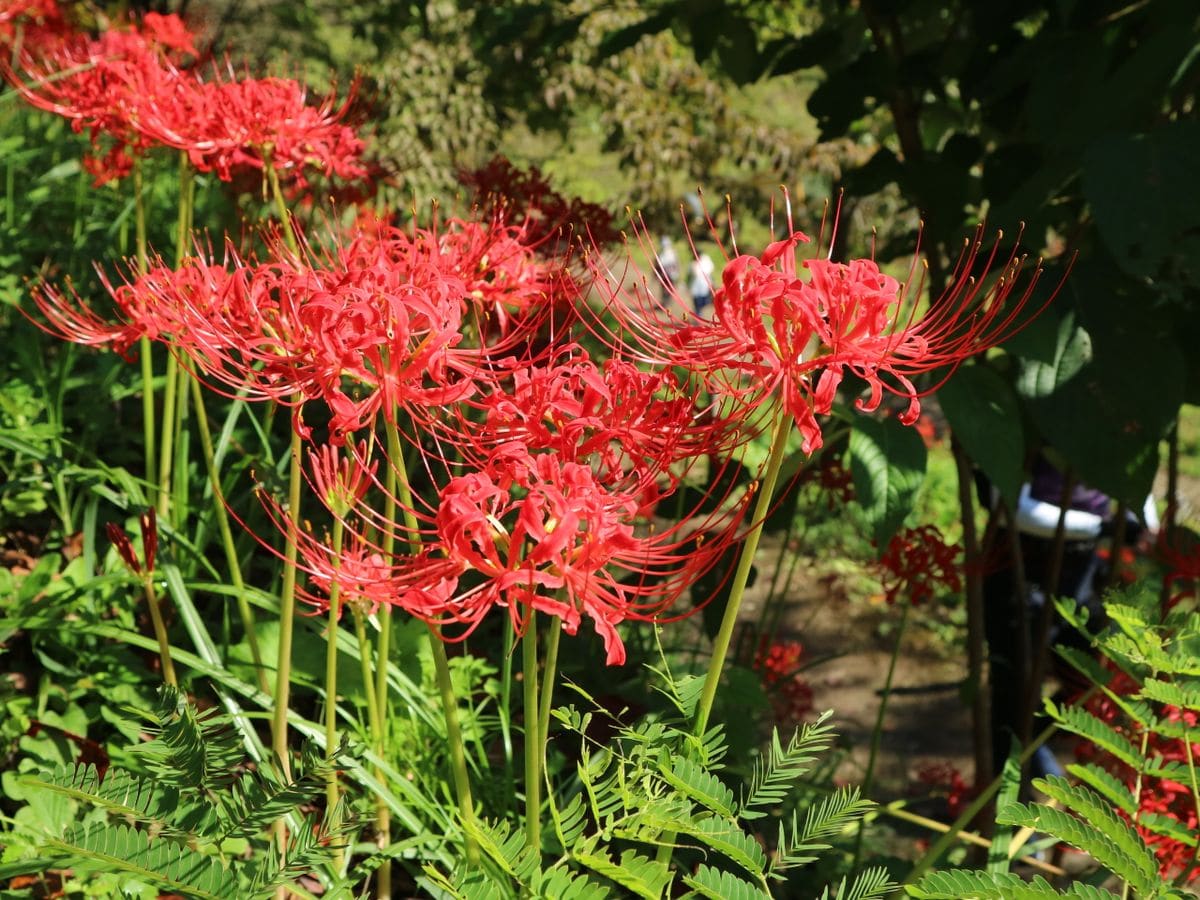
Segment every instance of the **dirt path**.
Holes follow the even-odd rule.
[[[838,772],[850,783],[860,782],[867,766],[869,748],[901,612],[900,608],[862,597],[846,597],[838,586],[818,579],[813,568],[801,565],[783,605],[776,640],[797,640],[804,646],[805,676],[812,689],[815,711],[834,710],[834,725],[849,753]],[[878,799],[911,796],[917,770],[931,763],[951,763],[969,783],[974,780],[969,709],[960,696],[966,673],[965,647],[947,646],[944,640],[936,639],[922,620],[933,613],[924,606],[910,612],[894,674],[892,695],[888,703],[872,795]],[[755,621],[768,588],[761,582],[749,590],[743,614],[745,621]],[[779,546],[763,540],[763,569],[769,574]]]

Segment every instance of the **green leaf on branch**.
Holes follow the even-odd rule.
[[[1015,508],[1023,474],[1025,439],[1017,398],[1010,384],[993,369],[985,364],[963,366],[938,391],[938,400],[952,430],[972,460],[977,463],[1010,506]]]
[[[1024,359],[1017,390],[1026,399],[1031,418],[1044,438],[1069,464],[1079,480],[1139,509],[1150,489],[1157,467],[1158,443],[1182,402],[1186,371],[1181,354],[1136,317],[1107,312],[1093,304],[1085,325],[1072,313],[1059,320],[1054,357],[1051,361]],[[1072,274],[1072,288],[1094,294],[1104,287],[1089,280],[1087,271]],[[1140,366],[1135,378],[1130,370],[1131,360],[1152,360],[1155,364]]]
[[[877,545],[882,549],[899,529],[910,512],[925,478],[928,453],[919,434],[894,418],[879,420],[861,416],[855,418],[849,444],[851,468],[858,500],[864,510]]]

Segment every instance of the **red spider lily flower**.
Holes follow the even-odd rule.
[[[587,236],[598,246],[614,243],[621,236],[614,227],[612,214],[601,206],[575,198],[568,199],[554,189],[538,168],[519,169],[503,156],[497,155],[481,168],[471,171],[460,171],[459,178],[461,183],[475,191],[475,203],[483,210],[485,217],[520,226],[532,246],[556,246],[572,235]]]
[[[377,468],[377,462],[369,460],[370,448],[366,441],[362,441],[348,453],[333,445],[325,444],[309,451],[309,483],[325,507],[339,519],[344,519],[350,511],[358,505],[370,487]]]
[[[800,670],[804,653],[804,649],[801,643],[793,640],[785,641],[775,641],[767,645],[765,639],[755,659],[755,668],[763,673],[764,680],[767,685],[773,685],[791,678]]]
[[[732,539],[745,508],[743,503],[716,540],[698,541],[677,526],[644,536],[635,527],[639,503],[633,495],[605,489],[587,467],[546,454],[531,455],[516,443],[499,449],[486,469],[452,478],[439,494],[434,520],[436,540],[407,564],[397,604],[432,623],[465,625],[457,640],[469,635],[493,607],[507,608],[514,628],[522,633],[532,609],[557,617],[567,634],[574,634],[586,616],[605,643],[608,664],[623,664],[626,653],[615,626],[625,621],[664,621],[674,617],[668,612],[683,592],[715,563]]]
[[[755,660],[754,668],[762,673],[764,685],[768,692],[777,722],[782,724],[802,721],[814,708],[812,687],[800,673],[804,651],[803,647],[798,641],[775,641],[768,646],[764,642]]]
[[[10,55],[13,50],[26,54],[35,55],[48,52],[69,38],[74,32],[55,0],[5,0],[0,6],[0,47],[5,55]]]
[[[436,252],[448,260],[465,281],[469,300],[478,311],[482,321],[501,334],[508,333],[518,322],[553,311],[556,324],[561,328],[569,321],[575,303],[581,296],[581,288],[568,267],[566,258],[538,256],[526,230],[494,221],[490,223],[452,219],[442,231]]]
[[[928,788],[944,792],[947,806],[947,815],[953,818],[957,817],[969,800],[973,799],[975,791],[965,780],[957,767],[947,762],[940,763],[928,763],[917,770],[916,777],[919,782]]]
[[[828,414],[847,371],[866,381],[871,393],[856,404],[859,411],[874,411],[886,391],[910,401],[900,420],[912,425],[920,414],[920,398],[937,389],[964,360],[1006,340],[1029,320],[1020,318],[1041,272],[1038,265],[1019,293],[1016,288],[1025,261],[1014,252],[1001,262],[998,243],[985,252],[980,229],[962,252],[948,288],[918,316],[921,280],[903,285],[881,271],[872,259],[856,259],[846,263],[811,258],[798,267],[796,252],[810,238],[793,228],[789,208],[787,237],[771,243],[759,257],[741,253],[728,261],[714,292],[714,317],[709,321],[678,315],[655,301],[644,279],[630,288],[593,253],[590,258],[597,282],[623,331],[609,340],[636,343],[641,353],[665,365],[684,366],[700,374],[711,392],[732,396],[747,410],[777,398],[801,429],[805,453],[815,452],[824,441],[816,416]],[[913,382],[918,375],[938,370],[938,384],[918,389]],[[989,283],[984,277],[999,264],[999,277]],[[635,224],[640,239],[648,246],[644,228]]]
[[[933,598],[941,591],[962,591],[962,579],[958,546],[946,544],[939,530],[934,525],[925,525],[917,528],[904,528],[893,537],[878,563],[885,573],[886,600],[893,604],[899,596],[906,594],[913,606]]]
[[[333,586],[337,586],[339,608],[350,607],[368,615],[374,614],[382,604],[396,603],[397,583],[392,566],[387,563],[383,554],[362,540],[357,534],[351,533],[348,540],[336,555],[327,544],[310,539],[301,541],[299,565],[307,573],[315,591],[303,588],[297,590],[297,598],[314,607],[314,615],[328,612]]]
[[[603,485],[636,492],[666,478],[665,492],[673,490],[683,473],[671,469],[675,464],[730,450],[734,440],[721,419],[704,419],[697,414],[692,398],[674,372],[644,372],[625,360],[612,358],[597,366],[580,346],[566,343],[545,360],[521,361],[500,371],[486,393],[468,403],[469,410],[483,414],[483,421],[463,412],[439,427],[439,437],[479,466],[498,446],[515,441],[530,449],[551,451],[566,461],[588,466]]]
[[[472,394],[495,360],[525,345],[525,333],[518,329],[483,347],[465,345],[468,286],[458,270],[461,258],[441,251],[436,234],[420,228],[407,232],[391,229],[386,234],[363,236],[320,257],[307,248],[299,259],[277,246],[275,260],[264,263],[247,262],[228,247],[223,263],[196,254],[175,271],[159,263],[127,283],[116,287],[105,282],[123,320],[113,325],[98,317],[73,292],[44,288],[33,292],[35,301],[46,320],[45,329],[74,341],[93,344],[111,343],[123,353],[142,335],[166,343],[220,391],[290,404],[320,399],[330,407],[335,437],[366,427],[381,410],[390,418],[400,408],[419,418]],[[535,328],[536,316],[526,322]]]
[[[239,169],[264,170],[269,164],[286,181],[299,186],[307,185],[306,170],[311,167],[345,180],[363,178],[369,173],[362,160],[365,144],[347,121],[356,94],[357,80],[340,105],[334,92],[310,104],[307,89],[300,81],[284,78],[238,78],[229,71],[225,77],[194,83],[191,97],[186,98],[188,116],[157,106],[145,111],[138,128],[157,142],[187,152],[193,165],[202,172],[214,172],[221,180],[230,181]]]
[[[2,73],[31,105],[67,118],[75,131],[89,131],[95,154],[85,160],[85,166],[100,183],[129,174],[134,156],[145,151],[153,141],[142,126],[149,119],[188,116],[192,103],[188,101],[196,83],[192,75],[177,66],[182,55],[196,53],[192,35],[177,16],[149,15],[139,25],[107,30],[95,38],[76,33],[54,43],[20,53],[16,69],[7,61],[0,61]]]

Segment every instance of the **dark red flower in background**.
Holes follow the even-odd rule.
[[[925,525],[918,528],[903,528],[892,538],[879,561],[884,577],[887,603],[894,603],[898,597],[907,597],[914,606],[943,592],[958,592],[963,589],[959,546],[947,544],[936,526]]]
[[[805,719],[814,709],[814,697],[811,685],[801,673],[804,657],[804,648],[798,641],[787,640],[773,642],[760,648],[753,667],[762,674],[763,684],[773,708],[776,721],[785,725],[793,725]]]
[[[530,246],[545,247],[556,255],[572,237],[586,238],[597,245],[604,246],[617,240],[620,236],[613,224],[613,214],[601,206],[575,197],[569,199],[554,189],[536,166],[523,171],[499,154],[481,168],[472,171],[464,170],[459,173],[459,181],[474,191],[474,199],[486,218],[517,226],[523,230]]]

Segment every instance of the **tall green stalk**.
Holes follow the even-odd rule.
[[[145,335],[139,339],[139,357],[142,383],[143,431],[145,478],[148,484],[157,486],[155,400],[153,382],[153,366],[152,343]],[[144,274],[148,267],[147,235],[143,177],[140,157],[134,156],[133,179],[135,221],[136,265],[138,274]]]
[[[452,773],[461,817],[463,821],[465,850],[468,861],[475,865],[479,862],[479,853],[474,834],[475,827],[473,801],[466,762],[463,737],[457,713],[457,699],[454,694],[447,654],[437,629],[432,624],[429,628],[431,649],[435,666],[437,684],[442,701],[445,718]]]
[[[336,571],[343,544],[344,524],[340,518],[335,518],[332,530],[332,545],[334,574],[330,584],[325,682],[326,705],[325,710],[325,721],[326,757],[329,764],[326,778],[327,826],[336,833],[338,826],[337,815],[340,799],[340,793],[336,761],[337,747],[337,669],[338,643],[337,638],[340,615],[340,587]],[[341,874],[344,868],[344,850],[342,837],[336,835],[332,840],[333,866],[336,873]]]
[[[794,420],[781,406],[776,411],[767,466],[763,476],[757,487],[758,495],[753,512],[750,530],[744,539],[741,555],[731,585],[729,599],[714,646],[702,693],[697,706],[694,733],[702,736],[706,730],[720,679],[738,618],[739,612],[764,523],[769,513],[788,437]]]
[[[162,434],[159,448],[157,515],[162,522],[170,522],[171,487],[172,483],[171,477],[174,460],[174,437],[177,420],[177,393],[179,365],[176,356],[168,353],[161,424]]]
[[[178,682],[171,655],[167,632],[160,605],[153,583],[153,572],[148,569],[142,575],[144,592],[159,648],[159,652],[164,681],[167,685],[177,686]]]
[[[561,622],[554,619],[547,638],[544,672],[540,689],[538,728],[542,763],[544,767],[548,738],[549,721],[552,708],[553,691],[556,678],[558,653],[562,631]]]
[[[229,524],[220,476],[215,461],[210,426],[199,381],[188,375],[199,428],[202,452],[210,482],[214,509],[230,575],[236,594],[236,600],[261,690],[269,695],[271,690],[257,638],[254,616],[247,597],[240,563]]]
[[[274,748],[285,776],[290,778],[290,764],[287,736],[287,715],[290,698],[290,675],[295,609],[296,566],[298,550],[301,480],[301,437],[293,421],[290,425],[288,515],[285,541],[283,579],[281,589],[277,673],[274,698],[273,733]],[[285,239],[293,252],[298,252],[290,225],[290,219],[277,174],[268,154],[263,162],[270,186],[283,221]],[[298,409],[303,399],[298,393],[293,399]]]
[[[280,598],[279,631],[272,729],[274,749],[283,774],[290,779],[291,775],[287,733],[287,715],[290,699],[290,676],[295,610],[296,565],[298,552],[298,528],[297,519],[300,514],[301,474],[301,437],[293,426],[290,430],[288,512],[284,552],[284,567]]]
[[[372,669],[372,650],[366,628],[366,617],[360,608],[351,608],[359,654],[361,675],[363,680],[365,698],[367,710],[369,732],[377,746],[381,745],[380,720],[374,676]]]
[[[186,402],[180,394],[182,376],[177,359],[169,354],[164,398],[158,476],[158,499],[157,512],[160,519],[170,522],[172,483],[172,471],[178,455],[176,447],[183,415],[186,411]],[[188,256],[193,217],[194,182],[187,154],[181,152],[179,158],[179,180],[180,188],[176,235],[176,266],[180,265]]]
[[[390,705],[388,701],[388,682],[387,678],[393,622],[393,611],[391,605],[385,604],[379,610],[379,631],[376,648],[375,690],[378,718],[377,751],[382,759],[386,754],[386,743],[389,730]],[[397,479],[395,466],[389,464],[385,469],[384,481],[385,497],[385,522],[394,522],[396,514]],[[381,796],[376,805],[376,839],[381,849],[390,844],[390,825],[391,811]],[[391,895],[392,868],[391,861],[387,860],[378,869],[376,875],[376,897],[388,899]],[[397,427],[394,421],[387,421],[386,426],[387,457],[394,458],[403,452]],[[385,528],[383,536],[384,559],[392,561],[395,546],[395,535],[393,530]],[[377,777],[382,777],[382,772],[377,770]]]
[[[537,640],[536,612],[531,609],[525,632],[522,638],[525,739],[524,744],[525,766],[525,820],[526,846],[540,853],[541,761],[542,746],[539,725],[540,711],[538,701]]]
[[[453,781],[464,828],[466,856],[473,863],[478,861],[479,855],[474,835],[474,806],[458,714],[457,699],[454,695],[447,653],[438,628],[432,624],[427,627],[448,738]],[[390,464],[395,474],[396,492],[405,526],[410,535],[413,551],[420,548],[419,526],[413,508],[413,499],[404,455],[400,444],[398,430],[394,422],[387,422]],[[389,503],[394,521],[394,504]],[[381,660],[379,665],[385,665],[387,661]]]

